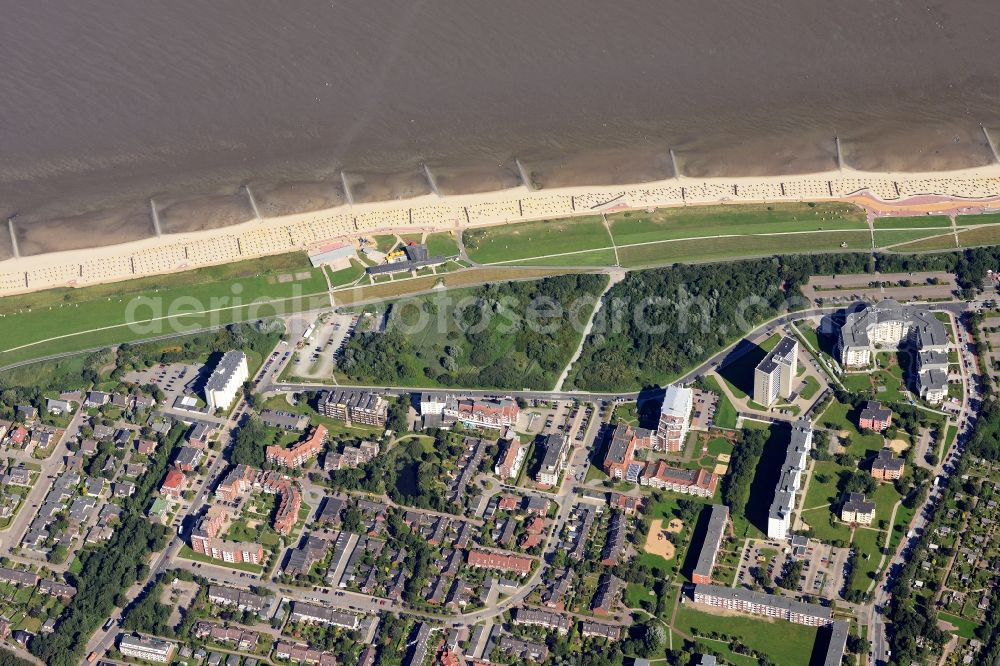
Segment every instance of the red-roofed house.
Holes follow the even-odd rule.
[[[503,554],[479,550],[473,550],[468,553],[467,563],[473,568],[492,569],[512,573],[523,576],[530,573],[533,561],[529,558],[511,554]]]
[[[160,494],[175,498],[180,498],[186,486],[186,478],[183,473],[175,469],[168,470],[168,472],[160,488]]]

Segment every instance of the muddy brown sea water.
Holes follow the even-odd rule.
[[[249,208],[242,185],[250,185],[263,215],[314,210],[343,202],[345,178],[357,201],[400,198],[429,192],[425,164],[442,194],[481,191],[518,184],[517,157],[538,186],[635,182],[670,177],[672,147],[684,174],[694,176],[793,173],[829,169],[837,160],[832,137],[840,135],[848,164],[866,170],[934,170],[986,164],[992,157],[979,125],[1000,129],[1000,71],[996,66],[1000,4],[995,1],[819,0],[572,0],[297,1],[293,3],[188,0],[80,2],[0,0],[0,216],[13,218],[26,255],[150,235],[149,198],[163,202],[163,231],[213,228],[247,219]],[[0,233],[0,257],[10,253],[8,233]]]

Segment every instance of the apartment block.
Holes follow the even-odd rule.
[[[247,358],[242,351],[234,350],[225,353],[211,375],[205,387],[205,400],[210,410],[222,409],[224,410],[229,408],[243,384],[248,378]]]
[[[535,481],[542,485],[553,486],[558,484],[560,475],[566,462],[568,447],[568,437],[561,433],[554,433],[545,436],[541,439],[542,459],[535,477]]]
[[[874,519],[876,506],[874,502],[867,501],[863,493],[850,493],[842,505],[841,510],[841,518],[844,522],[862,525],[871,525]]]
[[[387,420],[388,404],[383,397],[373,392],[367,391],[338,389],[329,391],[321,397],[319,404],[320,412],[329,417],[347,422],[380,427],[384,427]]]
[[[690,425],[690,420],[693,404],[693,393],[691,389],[675,385],[667,385],[661,406],[658,424],[656,431],[656,440],[658,449],[669,452],[677,452],[682,450]]]
[[[693,602],[719,608],[788,621],[793,623],[816,627],[829,625],[832,621],[830,608],[818,605],[795,600],[784,596],[767,594],[744,589],[702,584],[695,584],[692,590]]]
[[[692,574],[692,582],[700,584],[711,584],[711,578],[717,555],[728,523],[729,513],[728,507],[724,505],[710,505],[709,510],[709,518],[704,541],[698,555]]]
[[[753,398],[755,402],[769,408],[779,397],[787,400],[792,394],[796,378],[798,353],[799,347],[798,342],[793,336],[784,336],[756,367],[754,377],[754,391]]]
[[[887,448],[882,448],[872,463],[871,472],[873,477],[881,481],[893,481],[901,477],[905,467],[905,463],[903,459],[895,457],[893,451]]]
[[[791,526],[791,519],[795,508],[797,493],[800,487],[802,475],[806,468],[813,435],[810,422],[804,419],[793,423],[789,442],[772,503],[769,509],[767,535],[773,539],[786,539]]]

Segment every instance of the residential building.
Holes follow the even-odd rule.
[[[728,506],[718,504],[714,504],[709,507],[709,517],[705,537],[694,566],[691,579],[694,583],[703,584],[711,583],[712,574],[717,554],[724,536],[729,516]]]
[[[471,568],[497,570],[524,576],[531,572],[533,559],[513,554],[499,553],[481,550],[469,550],[467,557],[467,563]]]
[[[231,502],[235,500],[240,496],[250,491],[258,474],[257,470],[246,465],[240,464],[230,470],[216,488],[215,494],[226,501]]]
[[[900,478],[904,472],[905,463],[903,459],[894,457],[893,451],[888,448],[882,448],[872,462],[871,473],[873,477],[881,481],[893,481]]]
[[[524,462],[528,448],[521,443],[519,438],[515,435],[512,439],[506,440],[502,451],[498,459],[494,468],[494,473],[504,481],[516,477],[520,470]]]
[[[623,587],[622,581],[610,574],[604,572],[599,579],[597,591],[591,603],[591,610],[595,615],[604,616],[612,615],[618,602],[618,598]]]
[[[157,639],[123,634],[119,638],[118,648],[120,653],[125,656],[147,661],[161,663],[170,663],[176,648],[174,643]]]
[[[625,479],[628,468],[634,461],[633,455],[637,449],[650,447],[653,437],[651,431],[641,428],[634,428],[626,423],[619,423],[611,434],[602,466],[604,472],[614,479]]]
[[[841,364],[846,368],[862,368],[871,366],[875,349],[893,351],[907,348],[917,352],[918,366],[917,382],[919,395],[928,402],[937,403],[947,397],[947,365],[948,335],[946,326],[930,311],[917,305],[902,305],[892,300],[885,300],[876,305],[869,305],[864,310],[849,314],[841,331],[838,343],[838,354]]]
[[[825,626],[831,622],[831,610],[827,607],[795,600],[781,595],[771,595],[744,589],[702,584],[694,584],[692,591],[692,598],[695,603],[704,604],[719,608],[784,620],[794,623],[810,626]]]
[[[328,392],[321,396],[319,404],[320,412],[329,417],[351,423],[382,427],[386,424],[388,408],[388,404],[383,397],[371,391],[335,389]]]
[[[456,399],[449,396],[441,413],[443,417],[448,418],[474,428],[485,428],[503,430],[508,427],[516,427],[519,410],[516,401],[508,397],[496,399]]]
[[[617,512],[612,512],[609,522],[607,533],[602,551],[601,558],[602,563],[606,566],[616,566],[624,555],[626,543],[626,522],[623,518],[621,513]]]
[[[38,582],[38,592],[57,597],[64,600],[70,599],[78,592],[74,586],[46,579]]]
[[[542,437],[540,443],[542,454],[542,459],[535,477],[537,483],[549,486],[554,486],[558,484],[559,477],[565,464],[568,447],[568,437],[561,433],[554,433]]]
[[[225,353],[209,378],[205,387],[205,400],[210,410],[220,409],[225,410],[229,408],[243,384],[248,378],[247,356],[241,351],[233,350]]]
[[[38,584],[39,576],[35,573],[4,567],[0,567],[0,582],[11,584],[19,587],[26,586],[33,587]]]
[[[640,485],[653,487],[661,490],[665,490],[702,497],[711,497],[715,494],[718,483],[718,476],[704,469],[690,470],[670,467],[663,460],[646,463],[639,479]]]
[[[656,440],[660,449],[669,452],[677,452],[682,450],[690,425],[690,420],[693,404],[693,393],[692,389],[674,385],[667,385],[661,406],[659,419],[656,434]]]
[[[861,525],[869,525],[874,521],[875,510],[876,506],[874,502],[867,501],[863,493],[850,493],[847,498],[843,503],[841,509],[841,518],[844,522],[853,523]]]
[[[358,615],[333,608],[293,600],[291,613],[288,619],[292,622],[298,622],[336,626],[353,630],[357,628],[360,620]]]
[[[769,408],[778,398],[789,399],[792,393],[796,379],[798,352],[799,347],[797,339],[791,336],[784,336],[778,343],[761,361],[755,369],[753,398],[755,402]]]
[[[566,616],[556,613],[548,611],[520,607],[515,609],[513,620],[514,624],[528,626],[537,626],[556,631],[561,635],[567,634],[572,625],[572,621]]]
[[[612,641],[619,641],[621,634],[621,626],[613,625],[586,620],[581,621],[581,622],[581,635],[585,638],[597,638]]]
[[[841,666],[842,663],[850,628],[850,622],[842,620],[837,620],[832,623],[818,635],[819,639],[827,638],[826,648],[824,654],[824,659],[821,666]]]
[[[871,400],[867,402],[865,407],[861,411],[859,419],[859,428],[873,430],[880,433],[887,429],[891,423],[892,411],[886,408],[883,408],[880,402]]]
[[[185,475],[180,471],[176,469],[170,469],[167,473],[160,487],[160,494],[175,499],[179,499],[186,487],[187,483]]]
[[[800,420],[792,424],[791,433],[784,461],[781,467],[773,499],[769,509],[767,534],[769,538],[782,540],[786,538],[790,529],[792,515],[796,505],[797,493],[800,487],[802,475],[805,471],[812,444],[813,432],[809,420]]]
[[[275,656],[281,659],[284,659],[296,664],[320,664],[320,666],[337,666],[338,662],[333,654],[324,652],[304,644],[295,644],[281,640],[276,643],[275,648]]]
[[[502,652],[513,657],[518,660],[516,663],[522,663],[531,662],[540,663],[545,661],[548,656],[548,649],[545,644],[526,641],[507,635],[500,637],[496,647]]]
[[[242,590],[214,585],[209,585],[208,592],[209,600],[214,603],[220,605],[237,607],[240,611],[251,611],[260,614],[268,608],[269,604],[268,598]]]
[[[306,438],[288,449],[275,445],[267,446],[266,451],[266,459],[273,464],[284,467],[300,467],[321,452],[326,441],[328,429],[323,425],[319,423]]]
[[[178,451],[174,459],[174,467],[183,472],[191,472],[197,467],[203,457],[203,453],[200,449],[190,446],[183,446]]]

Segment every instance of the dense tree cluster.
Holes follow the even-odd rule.
[[[743,429],[740,439],[734,449],[730,462],[728,474],[724,477],[723,494],[724,503],[728,505],[732,514],[736,516],[745,516],[747,504],[750,496],[750,488],[755,475],[757,466],[764,451],[769,435],[768,431],[748,429]]]
[[[506,282],[483,285],[464,297],[461,292],[419,299],[392,307],[386,331],[362,333],[353,336],[341,353],[340,366],[351,379],[367,383],[538,389],[550,388],[574,352],[581,332],[607,279],[604,275],[580,274],[552,277],[537,281]]]

